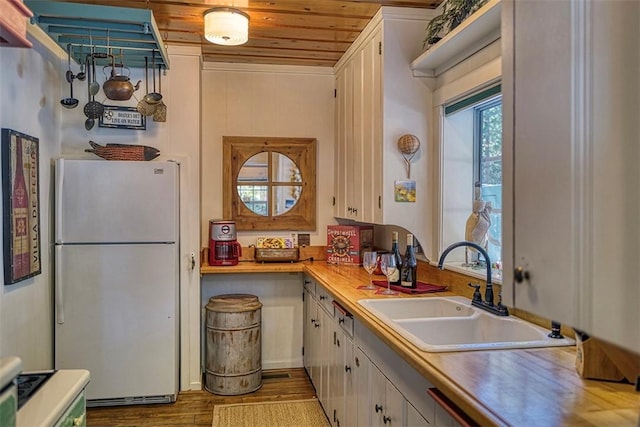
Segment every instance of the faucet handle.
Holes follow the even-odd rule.
[[[469,284],[467,285],[475,289],[473,295],[472,300],[475,301],[481,302],[482,301],[482,297],[480,291],[480,287],[482,287],[478,284],[467,283]]]

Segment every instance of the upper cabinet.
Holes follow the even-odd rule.
[[[0,0],[0,46],[25,47],[32,48],[32,43],[26,39],[26,33],[27,19],[33,15],[31,11],[23,4],[22,0]]]
[[[511,215],[513,220],[504,222],[504,295],[505,303],[583,330],[592,335],[640,353],[638,263],[640,248],[640,170],[639,121],[636,116],[640,110],[640,52],[636,46],[640,36],[640,2],[597,2],[586,0],[567,2],[524,2],[503,0],[503,103],[504,215]]]
[[[424,83],[412,76],[411,61],[421,52],[425,26],[431,16],[436,14],[431,10],[386,7],[381,8],[359,37],[336,65],[336,179],[334,216],[366,223],[398,225],[413,231],[421,243],[426,237],[426,213],[430,204],[427,183],[429,174],[427,150],[428,113],[431,105],[431,92]],[[399,138],[406,134],[416,135],[422,144],[413,158],[410,178],[405,160],[397,145]],[[408,180],[415,181],[415,197],[399,194],[400,200],[396,201],[395,185],[406,186]]]

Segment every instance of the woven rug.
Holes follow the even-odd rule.
[[[213,427],[256,427],[260,426],[269,427],[329,427],[330,425],[318,400],[313,398],[305,400],[283,401],[216,405],[213,412]]]

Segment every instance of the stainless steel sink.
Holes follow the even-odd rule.
[[[554,339],[548,337],[548,330],[513,316],[501,317],[488,313],[471,306],[471,301],[463,297],[427,297],[422,298],[369,299],[357,301],[364,308],[423,351],[435,352],[528,348],[575,345],[575,341],[571,339]]]

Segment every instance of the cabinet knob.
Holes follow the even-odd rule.
[[[386,424],[389,422],[390,424],[391,420],[391,417],[383,416],[383,423]]]
[[[349,365],[345,365],[345,372],[349,372],[351,371],[351,367]]]
[[[315,328],[319,328],[320,326],[321,325],[317,322],[314,324]]]
[[[376,413],[381,412],[382,412],[383,408],[383,406],[381,405],[376,404],[375,407],[375,411]]]
[[[343,321],[345,321],[343,317],[341,317],[338,319],[338,323],[341,324],[345,322]]]
[[[355,363],[357,367],[361,367],[360,366],[359,358],[357,356],[355,359]]]
[[[514,279],[517,283],[521,283],[525,280],[529,281],[530,277],[529,271],[525,270],[524,269],[523,267],[519,266],[514,269]]]

